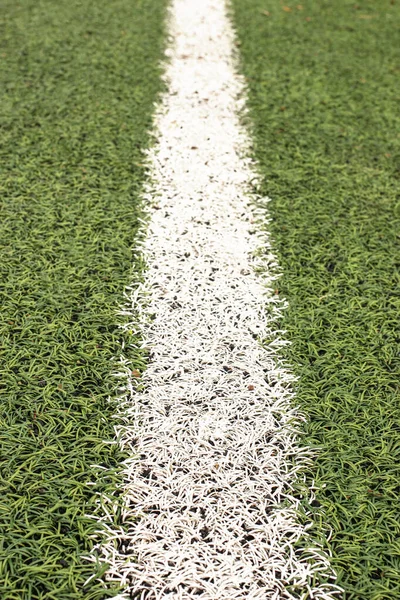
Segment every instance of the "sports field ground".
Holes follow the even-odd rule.
[[[281,326],[288,330],[288,358],[299,376],[297,399],[308,418],[305,428],[306,442],[321,449],[310,476],[319,488],[316,510],[322,509],[321,525],[328,524],[334,530],[330,544],[339,584],[347,590],[346,598],[380,600],[400,597],[400,392],[399,383],[400,235],[400,119],[399,104],[400,46],[398,42],[400,13],[398,4],[384,1],[362,2],[310,2],[287,6],[277,2],[233,0],[243,68],[249,88],[249,103],[255,152],[263,177],[261,192],[270,196],[271,228],[282,272],[278,288],[290,303]]]
[[[0,11],[0,239],[1,339],[0,362],[0,600],[100,600],[122,594],[119,598],[292,599],[396,600],[400,598],[400,395],[399,391],[400,227],[400,7],[397,0],[324,1],[232,0],[226,7],[236,36],[233,41],[221,0],[18,0],[3,0]],[[212,539],[213,517],[200,529],[194,516],[198,508],[200,521],[217,496],[228,535],[226,547],[244,532],[243,552],[257,578],[235,570],[237,581],[218,586],[227,573],[214,565],[217,535]],[[158,458],[194,428],[213,475],[191,483],[197,449],[178,456],[191,467],[176,467],[172,456],[161,492],[141,515],[139,490],[149,499],[163,477]],[[192,406],[181,405],[175,386],[185,385],[193,370],[196,386],[208,388],[199,401],[206,413],[187,422]],[[256,265],[268,290],[264,304],[247,262],[255,229],[261,241]],[[230,199],[243,193],[230,169],[244,178],[257,213],[254,222]],[[186,359],[190,351],[178,341],[206,324],[192,351],[202,353],[201,374]],[[222,326],[238,305],[255,330],[235,355],[250,325],[233,320],[232,340]],[[200,304],[211,288],[212,299],[235,279],[218,322],[215,305]],[[152,413],[147,407],[164,383],[180,411],[177,420],[169,398]],[[202,199],[199,189],[202,171],[212,183],[205,214],[190,212]],[[191,516],[179,525],[189,541],[174,540],[176,555],[168,545],[178,512]],[[128,365],[128,403],[120,403],[119,357]],[[272,538],[280,540],[273,560],[276,586],[263,573]],[[222,446],[225,434],[247,459],[239,465]],[[196,247],[168,247],[172,235],[186,236],[189,230]],[[247,491],[235,494],[234,473],[248,474]],[[172,581],[181,552],[187,562],[183,579]],[[145,290],[138,311],[130,293],[141,281]],[[174,359],[167,384],[159,374],[165,357]],[[192,495],[170,511],[168,493],[180,499],[188,489]],[[183,279],[204,260],[193,288]],[[151,468],[140,450],[151,440],[153,451]],[[228,354],[209,350],[219,334]],[[185,474],[178,487],[167,488],[176,470]],[[200,576],[196,548],[207,549]],[[165,121],[154,109],[162,97],[166,110]],[[240,165],[252,155],[254,176]],[[201,116],[198,140],[192,138],[197,113]],[[236,255],[221,244],[231,234]],[[271,521],[274,534],[254,534]],[[172,413],[164,441],[157,437]],[[209,127],[212,149],[200,133]],[[267,448],[271,456],[251,468]],[[197,583],[191,587],[184,578],[189,571]],[[251,524],[236,529],[244,514]],[[240,398],[227,407],[221,397]],[[190,321],[191,306],[202,319]],[[232,504],[223,505],[232,486]],[[257,407],[245,414],[240,405]],[[262,477],[271,468],[272,482]],[[256,405],[250,394],[260,391]],[[239,92],[236,108],[230,101]],[[231,519],[231,506],[240,507]]]
[[[93,565],[81,559],[91,549],[90,537],[98,526],[88,515],[96,510],[98,494],[113,494],[118,478],[115,468],[124,460],[116,445],[104,445],[102,440],[112,440],[115,408],[107,399],[116,395],[113,359],[119,355],[121,332],[117,330],[117,308],[136,268],[132,251],[140,215],[138,195],[144,175],[143,150],[149,143],[152,105],[160,88],[160,51],[162,46],[164,5],[160,0],[129,1],[9,1],[1,3],[1,50],[1,204],[0,233],[2,377],[1,400],[1,555],[0,596],[3,600],[104,598],[104,589],[96,582],[82,586],[94,572]],[[136,357],[136,369],[143,366],[143,357]]]

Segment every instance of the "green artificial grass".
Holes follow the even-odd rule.
[[[397,0],[305,0],[288,4],[273,0],[231,0],[243,68],[248,83],[250,116],[254,138],[254,150],[263,178],[259,191],[272,198],[270,206],[272,237],[283,273],[277,289],[290,303],[282,323],[292,344],[286,354],[300,380],[297,387],[297,399],[308,420],[304,428],[304,442],[321,449],[311,474],[319,488],[315,511],[322,533],[325,524],[334,530],[330,544],[332,562],[347,600],[384,600],[400,598],[400,363],[399,285],[400,249],[400,43],[400,6]]]
[[[144,175],[143,150],[149,143],[153,103],[161,87],[159,62],[163,41],[165,0],[3,0],[0,18],[0,247],[1,335],[0,440],[1,452],[0,493],[0,597],[5,600],[68,599],[98,600],[113,595],[115,590],[105,588],[95,579],[105,570],[84,560],[93,543],[90,538],[100,526],[87,516],[95,512],[97,498],[113,496],[119,483],[118,466],[124,458],[116,445],[102,443],[114,439],[115,404],[107,399],[116,395],[113,358],[120,354],[122,334],[117,327],[117,307],[132,276],[132,250],[139,223],[139,194]],[[126,352],[136,369],[142,369],[144,357],[126,347],[132,339],[125,335]],[[94,574],[86,588],[83,583]]]

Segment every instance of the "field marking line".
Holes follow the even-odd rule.
[[[168,89],[154,119],[159,141],[149,153],[151,176],[144,198],[148,203],[149,219],[147,235],[141,249],[148,266],[145,283],[132,288],[124,312],[132,317],[130,328],[136,327],[150,353],[150,363],[139,384],[122,359],[120,376],[125,378],[125,398],[121,405],[119,433],[121,446],[132,454],[124,470],[125,520],[127,531],[112,527],[112,515],[103,519],[109,522],[109,540],[96,549],[110,564],[109,579],[120,581],[127,591],[120,598],[234,600],[305,598],[330,600],[338,594],[328,557],[317,543],[311,548],[306,525],[297,516],[298,501],[291,494],[292,486],[312,459],[310,451],[297,443],[297,428],[302,417],[293,406],[292,376],[278,354],[285,341],[276,331],[276,320],[285,305],[273,292],[277,264],[266,235],[256,223],[265,216],[265,207],[255,208],[250,188],[256,173],[248,157],[250,141],[237,116],[244,103],[244,80],[235,73],[234,37],[223,0],[173,0],[170,12],[170,44],[166,74]],[[273,342],[263,345],[258,341],[271,337]]]

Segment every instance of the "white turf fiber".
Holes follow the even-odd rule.
[[[234,38],[223,0],[173,0],[170,17],[171,44],[166,76],[169,89],[156,116],[157,145],[148,156],[153,176],[145,197],[150,212],[147,236],[142,249],[148,267],[145,284],[133,288],[125,313],[132,315],[131,327],[137,327],[150,353],[150,363],[138,386],[136,377],[128,376],[118,432],[123,447],[133,455],[124,468],[125,534],[109,526],[109,540],[98,547],[103,559],[112,563],[108,578],[121,581],[127,591],[120,598],[234,600],[301,598],[330,599],[337,595],[327,555],[308,538],[307,527],[296,519],[296,501],[291,496],[291,486],[310,459],[310,452],[296,443],[296,428],[300,418],[293,406],[292,377],[278,356],[279,346],[286,343],[275,334],[275,319],[284,306],[273,292],[273,276],[267,270],[277,266],[265,235],[257,232],[257,211],[249,205],[261,201],[251,197],[250,186],[256,175],[247,157],[249,141],[237,115],[242,105],[243,83],[235,73]],[[262,347],[258,340],[268,338],[275,340]]]

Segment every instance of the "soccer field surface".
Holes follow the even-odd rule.
[[[98,496],[112,494],[119,479],[114,471],[124,458],[115,446],[102,443],[113,438],[115,404],[107,402],[115,396],[114,362],[122,347],[117,312],[125,286],[132,282],[133,250],[140,217],[138,195],[144,174],[143,149],[149,144],[152,104],[160,87],[158,66],[161,52],[164,6],[161,1],[30,1],[2,3],[1,22],[1,212],[0,223],[2,307],[1,472],[1,562],[0,597],[9,600],[43,598],[103,598],[105,594],[98,582],[82,587],[97,569],[81,559],[89,550],[96,523],[88,516],[96,510]],[[133,357],[135,369],[143,368],[143,357]]]
[[[178,18],[171,29],[166,0],[5,1],[0,16],[0,258],[2,302],[0,416],[0,598],[6,600],[99,600],[132,590],[120,598],[230,598],[384,600],[400,598],[400,494],[399,293],[400,239],[399,148],[400,8],[393,0],[291,3],[268,0],[231,0],[227,10],[236,35],[234,64],[248,88],[244,96],[229,59],[230,27],[218,0],[205,0],[198,25],[193,0],[174,0]],[[175,375],[188,396],[213,381],[217,392],[197,400],[208,408],[197,422],[171,382],[171,401],[151,411],[157,400],[158,368],[175,351]],[[218,511],[197,532],[196,507],[180,500],[186,489],[195,497],[203,520],[207,497],[221,507],[236,581],[216,582],[228,563],[215,566],[225,549],[210,537]],[[164,451],[158,434],[176,408],[180,418],[165,436],[187,468],[181,481],[156,463]],[[247,458],[241,464],[226,450],[217,461],[215,452],[234,419],[238,428],[230,438]],[[271,293],[264,301],[247,255],[254,253],[253,234],[257,228],[262,244],[255,264]],[[195,557],[182,576],[199,577],[198,589],[172,580],[181,554]],[[209,212],[190,212],[199,203],[202,169],[209,180]],[[185,352],[200,352],[206,352],[192,382]],[[256,205],[256,221],[240,209],[243,188]],[[134,407],[121,403],[121,363]],[[195,428],[200,444],[181,451],[178,443]],[[201,112],[198,141],[190,140],[188,158],[183,149]],[[201,56],[202,24],[215,43]],[[194,479],[195,464],[210,470],[209,480]],[[245,530],[244,556],[235,551],[235,538]],[[262,506],[263,526],[273,522],[272,533],[257,535]],[[196,341],[190,350],[178,344],[191,330]],[[232,354],[208,350],[219,337]],[[171,239],[190,233],[193,250]],[[146,298],[132,300],[138,282],[144,282]],[[222,72],[207,89],[207,67]],[[164,93],[165,120],[153,109]],[[182,50],[162,52],[182,35]],[[218,289],[227,300],[220,310],[214,302]],[[239,307],[244,317],[231,323],[228,315]],[[261,563],[273,546],[273,568]],[[178,100],[183,89],[194,116]],[[268,569],[279,579],[267,591]],[[187,283],[187,308],[177,298]],[[252,481],[257,481],[259,502],[253,504]],[[151,443],[152,462],[140,449]],[[231,97],[239,91],[243,98],[232,108]],[[247,342],[247,319],[256,327]],[[225,406],[224,393],[240,400]],[[186,206],[184,171],[191,196]],[[167,536],[177,535],[173,554]],[[166,69],[173,89],[160,77]],[[244,142],[238,118],[251,141]],[[198,269],[193,288],[188,273]],[[272,407],[263,397],[280,397]],[[178,508],[168,507],[174,493]],[[158,269],[174,284],[159,279]],[[246,166],[249,151],[256,164]],[[211,305],[202,302],[211,289]],[[176,526],[176,510],[185,515]],[[153,339],[153,352],[142,340]],[[235,360],[242,365],[239,383]]]
[[[233,0],[243,66],[247,78],[255,151],[264,178],[260,191],[270,196],[271,229],[283,275],[277,287],[290,303],[282,323],[291,342],[287,356],[299,377],[297,400],[307,416],[304,440],[320,449],[310,477],[320,489],[317,498],[322,521],[332,528],[331,548],[339,582],[347,591],[346,598],[377,599],[400,597],[399,496],[400,455],[399,332],[399,293],[400,237],[399,160],[400,140],[399,87],[400,49],[397,40],[400,22],[400,8],[387,2],[309,2],[291,6],[290,12],[279,3]]]

